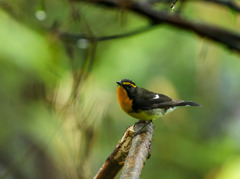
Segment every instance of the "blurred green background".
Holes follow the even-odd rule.
[[[192,33],[165,25],[155,26],[149,31],[128,37],[98,42],[91,41],[81,38],[74,40],[63,38],[62,33],[82,34],[89,36],[101,37],[130,32],[148,25],[147,20],[123,9],[110,9],[80,2],[62,0],[42,1],[21,0],[17,1],[0,0],[0,120],[0,178],[14,179],[29,178],[92,178],[115,147],[127,127],[134,124],[137,120],[128,116],[120,109],[116,95],[116,81],[126,78],[132,79],[137,85],[154,91],[168,95],[173,98],[196,101],[203,106],[196,108],[181,108],[159,120],[154,121],[155,127],[151,158],[146,162],[141,178],[188,179],[198,178],[213,179],[240,179],[240,137],[239,133],[240,125],[240,63],[239,54],[228,49],[221,45],[199,37]],[[185,3],[180,12],[183,16],[194,21],[201,21],[239,32],[240,19],[238,14],[226,8],[213,4],[200,2]],[[155,7],[173,13],[169,9],[171,3],[159,4]],[[176,9],[181,8],[176,4]]]

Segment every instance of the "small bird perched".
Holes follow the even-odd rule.
[[[176,100],[174,100],[169,97],[165,95],[153,92],[150,91],[143,88],[137,87],[135,83],[132,81],[128,79],[124,79],[115,83],[119,84],[118,85],[117,90],[117,94],[118,100],[123,111],[127,113],[129,115],[140,120],[142,120],[147,121],[159,118],[164,115],[172,111],[178,107],[183,106],[200,106],[198,103],[190,101]]]

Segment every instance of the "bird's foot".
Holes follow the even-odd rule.
[[[148,121],[139,120],[136,124],[142,123],[142,127],[137,131],[133,134],[133,138],[139,134],[146,132],[144,129],[148,124],[152,122],[152,120]]]

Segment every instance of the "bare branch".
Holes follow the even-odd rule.
[[[153,24],[159,24],[166,23],[174,26],[180,28],[190,31],[194,32],[199,35],[220,43],[227,46],[228,48],[240,51],[240,34],[236,32],[229,31],[223,28],[204,23],[190,21],[183,18],[179,15],[170,14],[162,11],[161,12],[153,9],[150,4],[134,2],[130,3],[132,4],[129,3],[127,7],[129,10],[139,14],[145,17],[150,20]],[[120,6],[119,5],[119,1],[115,0],[99,0],[95,2],[94,3],[110,7],[122,7]]]
[[[132,136],[134,132],[133,126],[131,126],[126,129],[126,130],[120,141],[117,145],[114,150],[109,156],[98,172],[95,176],[94,179],[111,179],[115,177],[122,167],[128,154],[132,140]]]
[[[137,131],[141,130],[141,133],[137,135],[133,138],[131,147],[122,172],[120,179],[130,178],[134,179],[136,178],[140,178],[141,172],[144,166],[145,162],[150,155],[152,140],[154,130],[154,126],[152,122],[147,123],[147,124],[140,121],[134,124],[135,131]]]

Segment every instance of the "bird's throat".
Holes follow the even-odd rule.
[[[132,101],[133,100],[129,99],[127,92],[123,87],[119,85],[117,89],[117,95],[119,103],[123,111],[127,112],[127,113],[132,111]]]

